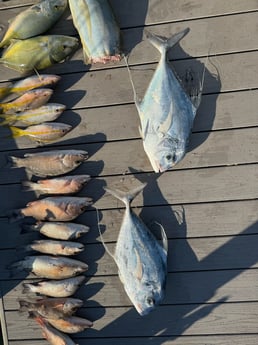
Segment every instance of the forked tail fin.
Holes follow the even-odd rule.
[[[154,34],[149,32],[150,31],[145,31],[146,33],[146,37],[152,45],[158,49],[163,56],[164,53],[165,55],[167,51],[178,43],[190,30],[191,29],[187,28],[177,33],[172,36],[168,38],[160,36]]]

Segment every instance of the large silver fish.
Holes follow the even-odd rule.
[[[131,201],[141,192],[145,185],[144,184],[127,193],[116,190],[104,189],[108,192],[125,203],[126,209],[118,237],[114,255],[112,255],[118,267],[120,280],[122,281],[125,291],[140,315],[146,315],[151,311],[160,303],[164,296],[165,285],[167,269],[167,239],[163,228],[163,248],[159,243],[143,222],[130,208]]]
[[[43,235],[48,237],[50,238],[64,240],[72,240],[77,239],[88,232],[89,231],[89,227],[85,225],[81,224],[65,222],[37,222],[36,224],[30,225],[22,225],[22,232],[27,233],[25,232],[37,231]]]
[[[72,15],[74,25],[79,33],[83,49],[85,63],[105,63],[109,61],[118,61],[121,59],[120,52],[120,31],[113,14],[108,0],[69,0],[69,4]]]
[[[81,150],[54,150],[52,151],[40,152],[32,154],[33,153],[28,153],[24,155],[24,158],[10,156],[9,159],[12,164],[14,168],[18,168],[23,167],[30,172],[35,175],[41,177],[62,175],[69,172],[73,170],[80,165],[80,164],[88,159],[88,152]]]
[[[8,29],[3,39],[0,43],[0,48],[10,44],[12,39],[24,39],[32,37],[40,34],[46,31],[60,18],[64,11],[67,5],[67,0],[41,0],[40,2],[26,9],[21,12],[12,20]]]
[[[78,260],[73,259],[65,257],[56,257],[45,255],[40,256],[27,256],[22,260],[14,263],[9,266],[11,270],[11,275],[15,270],[20,271],[26,271],[32,273],[38,277],[52,279],[56,280],[68,278],[78,275],[84,272],[88,269],[88,265],[85,263]]]
[[[161,58],[143,99],[140,103],[135,95],[135,103],[139,114],[141,125],[141,133],[144,149],[148,157],[155,172],[163,172],[170,169],[182,160],[186,152],[188,142],[196,112],[201,100],[201,85],[192,87],[188,94],[171,68],[167,60],[167,51],[180,41],[190,30],[186,29],[167,39],[147,32],[147,39],[161,52]]]
[[[85,281],[86,277],[81,275],[78,276],[60,280],[47,280],[37,282],[27,283],[23,283],[23,293],[33,292],[35,293],[52,297],[57,297],[62,298],[72,296],[83,283]]]

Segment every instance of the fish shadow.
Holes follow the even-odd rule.
[[[192,131],[195,135],[191,135],[189,145],[187,151],[191,151],[206,141],[212,129],[216,113],[216,105],[218,96],[221,89],[221,82],[218,70],[215,64],[211,63],[208,57],[205,57],[200,60],[193,57],[185,52],[178,43],[177,46],[168,53],[168,58],[170,62],[170,65],[181,82],[187,92],[189,89],[189,73],[191,77],[192,90],[199,89],[203,81],[201,101],[194,120]],[[215,69],[215,73],[211,72],[209,68]],[[177,57],[177,59],[173,59],[173,55]]]

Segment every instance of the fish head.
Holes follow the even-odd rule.
[[[77,199],[72,202],[68,203],[66,210],[66,213],[73,216],[79,215],[85,211],[87,207],[88,206],[92,204],[92,200],[91,198],[83,197],[85,198],[80,197],[82,198],[75,198]]]
[[[50,5],[52,9],[53,12],[58,12],[56,13],[63,12],[67,6],[67,0],[52,0],[50,3]]]
[[[85,151],[79,151],[79,149],[76,153],[74,152],[69,153],[64,155],[62,160],[64,165],[68,167],[74,167],[74,168],[80,165],[80,164],[88,159],[88,153]]]
[[[185,154],[185,148],[183,144],[177,139],[166,136],[162,137],[157,140],[156,133],[152,135],[148,133],[148,134],[143,142],[144,149],[147,154],[154,171],[157,173],[161,173],[165,171],[169,170],[175,166],[179,161],[181,161]]]
[[[149,314],[152,310],[154,310],[163,298],[164,296],[164,290],[161,285],[151,281],[140,281],[138,287],[134,285],[134,290],[129,293],[128,294],[138,313],[142,316]]]
[[[57,35],[53,35],[51,39],[49,41],[49,55],[52,61],[55,62],[60,62],[64,60],[69,56],[73,54],[78,47],[79,46],[79,42],[77,38],[67,36]]]

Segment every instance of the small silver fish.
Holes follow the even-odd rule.
[[[68,297],[72,296],[84,282],[86,278],[85,276],[80,275],[78,276],[60,280],[54,280],[44,281],[29,283],[23,283],[23,293],[26,294],[30,292],[32,292],[51,297],[61,298]]]
[[[36,240],[22,248],[26,251],[35,251],[46,254],[70,256],[75,255],[83,251],[84,249],[84,245],[78,242],[50,240]]]
[[[58,150],[54,151],[48,151],[34,154],[28,153],[24,155],[24,158],[10,156],[9,159],[15,168],[23,167],[30,172],[35,175],[41,177],[52,176],[56,176],[65,174],[73,170],[80,165],[80,164],[88,159],[88,152],[81,150]]]
[[[28,203],[25,208],[14,210],[10,213],[10,221],[16,221],[25,217],[32,217],[38,220],[57,221],[70,221],[76,218],[86,210],[87,206],[92,205],[92,199],[87,197],[78,197],[66,196],[64,197],[57,196],[53,197],[47,197],[43,199],[33,201]]]
[[[25,125],[33,125],[40,124],[44,122],[48,122],[56,120],[63,112],[66,108],[66,106],[61,104],[55,103],[50,103],[34,109],[30,109],[22,112],[11,114],[0,114],[0,118],[4,119],[0,124],[1,126],[10,125],[18,122],[20,126]]]
[[[67,335],[66,334],[59,331],[53,327],[43,318],[39,315],[32,312],[31,316],[37,323],[41,328],[43,337],[46,338],[51,345],[78,345]]]
[[[155,172],[163,172],[170,169],[182,160],[186,152],[188,142],[196,112],[201,100],[201,87],[200,85],[189,88],[189,94],[187,93],[167,61],[167,51],[180,41],[190,30],[186,29],[169,38],[166,38],[147,33],[147,37],[151,44],[157,48],[161,54],[161,58],[142,101],[138,102],[135,91],[134,92],[135,103],[138,111],[141,123],[141,133],[144,149],[148,157]]]
[[[48,318],[60,318],[66,316],[70,316],[74,314],[78,308],[79,308],[83,305],[83,301],[79,299],[71,298],[48,298],[39,298],[34,301],[30,301],[22,299],[18,301],[20,306],[19,311],[22,312],[29,311],[27,312],[35,311],[43,317]]]
[[[120,50],[120,31],[115,19],[111,8],[109,4],[108,0],[69,0],[69,4],[74,25],[78,31],[83,48],[84,57],[84,61],[86,64],[91,63],[105,63],[109,61],[118,61],[121,59]]]
[[[115,261],[118,267],[120,280],[122,281],[125,291],[135,307],[138,313],[142,316],[147,314],[156,307],[160,303],[164,296],[167,268],[167,239],[163,227],[163,247],[159,244],[157,240],[142,221],[130,208],[131,201],[141,192],[145,185],[144,184],[126,193],[116,190],[112,190],[105,188],[106,191],[125,203],[126,207],[124,216],[117,241],[114,255],[110,254],[103,241],[105,248]]]
[[[39,180],[35,183],[30,181],[22,181],[22,185],[26,191],[36,191],[38,195],[45,194],[74,194],[80,191],[83,187],[90,179],[90,175],[75,175],[71,176],[66,176],[62,177],[43,180]]]
[[[48,237],[51,238],[61,240],[72,240],[77,239],[88,232],[89,231],[89,227],[85,225],[75,223],[63,222],[37,222],[36,224],[32,225],[22,225],[22,232],[24,233],[33,231],[37,231],[43,235]]]
[[[32,273],[40,278],[45,278],[57,280],[62,279],[69,278],[80,274],[84,272],[88,269],[88,265],[81,261],[65,257],[56,257],[45,255],[40,256],[27,256],[22,260],[17,262],[10,265],[11,273],[13,270],[22,271],[26,271]]]
[[[71,334],[80,332],[84,330],[93,326],[93,323],[87,319],[75,316],[69,316],[71,317],[66,317],[57,319],[53,319],[47,318],[46,319],[51,325],[62,332]]]
[[[10,102],[2,103],[0,103],[0,108],[2,113],[7,114],[12,114],[16,112],[21,112],[26,110],[38,108],[48,102],[53,93],[53,90],[48,88],[41,88],[37,89],[29,90],[21,96]]]

